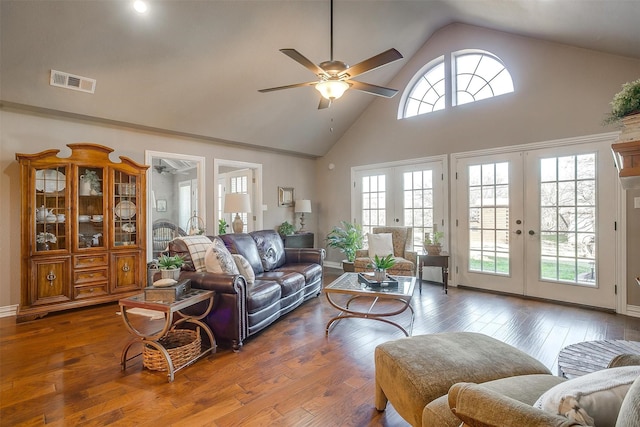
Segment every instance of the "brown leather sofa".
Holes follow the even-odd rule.
[[[190,279],[192,288],[212,290],[216,292],[214,307],[206,318],[206,322],[212,329],[217,341],[230,342],[234,350],[239,350],[246,338],[262,330],[283,315],[293,310],[307,300],[320,294],[323,274],[324,249],[308,248],[284,248],[282,237],[274,230],[262,230],[249,233],[237,233],[218,236],[209,236],[210,239],[221,239],[232,254],[239,254],[245,257],[256,275],[253,283],[249,283],[244,276],[219,273],[196,272],[187,246],[181,239],[175,239],[169,245],[169,255],[181,255],[185,260],[180,277],[182,279]]]

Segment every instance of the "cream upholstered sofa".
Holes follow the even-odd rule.
[[[396,261],[395,265],[386,272],[391,275],[414,276],[416,271],[417,253],[413,251],[413,230],[411,227],[390,226],[386,227],[374,227],[372,230],[374,235],[390,235],[391,239],[391,245],[380,245],[392,247],[393,255]],[[374,270],[370,267],[371,259],[375,256],[372,252],[373,248],[373,240],[376,236],[369,234],[368,239],[369,248],[365,249],[357,250],[354,262],[354,268],[355,272],[369,272]],[[383,250],[377,255],[384,256],[389,255],[389,250]]]
[[[545,393],[573,381],[553,375],[542,363],[516,348],[486,335],[468,332],[451,332],[436,334],[415,336],[387,342],[377,346],[375,352],[375,372],[376,386],[375,405],[378,410],[384,410],[388,400],[400,415],[413,426],[434,427],[458,427],[462,425],[475,427],[556,426],[561,427],[581,425],[565,417],[544,411],[533,406]],[[616,427],[640,426],[640,379],[635,379],[620,408]],[[624,355],[614,358],[609,367],[640,365],[640,355]],[[607,370],[600,372],[607,376]],[[634,371],[640,373],[640,367]]]

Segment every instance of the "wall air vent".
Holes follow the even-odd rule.
[[[95,93],[96,80],[59,71],[51,70],[50,85],[84,92],[91,93]]]

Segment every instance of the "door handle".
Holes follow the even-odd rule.
[[[532,236],[536,233],[532,230],[529,230],[528,233],[528,234]]]

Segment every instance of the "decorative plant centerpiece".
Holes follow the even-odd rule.
[[[49,250],[49,243],[56,243],[57,239],[55,235],[49,232],[39,232],[36,237],[37,249],[40,250]]]
[[[287,221],[284,221],[277,229],[278,233],[283,237],[295,234],[295,226]]]
[[[431,233],[425,233],[424,247],[428,255],[439,255],[441,252],[441,241],[444,236],[444,233],[440,231],[436,231],[436,228],[434,224],[434,231]]]
[[[184,263],[184,259],[179,255],[171,256],[163,255],[158,258],[158,266],[160,269],[162,278],[171,278],[175,280],[179,280],[180,270],[181,267]]]
[[[611,111],[605,121],[605,124],[619,123],[620,121],[623,125],[623,129],[619,139],[620,142],[640,139],[640,79],[626,83],[622,85],[622,90],[616,94],[611,102]]]
[[[374,267],[374,277],[375,281],[380,282],[384,281],[386,278],[386,270],[394,266],[396,261],[392,254],[382,257],[375,255],[371,262],[370,267]]]
[[[343,267],[344,271],[354,271],[353,265],[356,255],[356,251],[362,248],[363,244],[363,235],[361,226],[347,221],[341,221],[341,226],[335,226],[329,234],[328,234],[326,239],[328,247],[334,248],[344,253],[347,259],[343,261]]]

